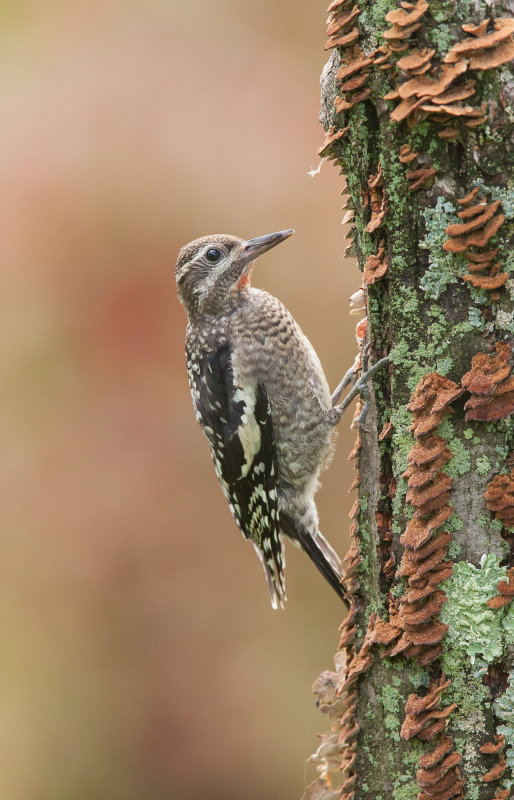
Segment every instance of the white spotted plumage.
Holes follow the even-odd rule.
[[[249,254],[269,249],[271,241],[282,241],[291,232],[283,232],[247,242],[224,235],[205,237],[182,248],[177,265],[177,286],[189,316],[186,340],[188,374],[196,416],[209,442],[216,473],[232,513],[245,537],[251,540],[263,565],[273,606],[283,605],[285,599],[283,534],[300,545],[343,599],[345,590],[341,583],[342,566],[339,557],[320,533],[314,497],[318,484],[318,477],[330,454],[333,424],[329,389],[319,360],[312,346],[283,305],[275,297],[249,286],[250,266]],[[217,257],[215,266],[209,266],[210,256]]]

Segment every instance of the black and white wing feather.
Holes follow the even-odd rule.
[[[230,348],[226,343],[207,355],[194,359],[188,352],[188,372],[196,415],[210,444],[216,472],[233,514],[245,537],[251,540],[264,567],[273,607],[283,604],[285,598],[283,545],[280,534],[277,494],[277,460],[274,442],[270,402],[264,384],[238,386],[234,379]]]

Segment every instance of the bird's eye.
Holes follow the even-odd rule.
[[[220,258],[221,257],[221,253],[218,249],[214,248],[209,248],[206,253],[206,259],[212,263],[213,263],[217,262]]]

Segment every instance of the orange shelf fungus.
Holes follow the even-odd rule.
[[[494,421],[511,415],[514,411],[514,378],[511,374],[512,366],[509,362],[512,356],[512,350],[509,343],[496,342],[495,353],[479,353],[473,357],[471,370],[463,376],[461,382],[463,387],[470,393],[470,397],[465,404],[465,420]]]
[[[403,56],[396,62],[399,69],[409,72],[413,74],[417,73],[421,70],[425,71],[429,69],[431,65],[431,60],[435,53],[435,49],[424,48],[424,49],[411,51],[408,55]]]
[[[341,0],[341,2],[331,3],[327,10],[329,15],[327,19],[327,32],[328,38],[323,49],[327,50],[337,47],[343,48],[352,45],[358,38],[358,31],[353,25],[354,21],[360,13],[356,5],[349,9],[352,0]]]
[[[387,22],[391,23],[392,27],[384,32],[383,36],[388,42],[393,50],[400,52],[408,46],[403,40],[407,39],[417,30],[421,27],[421,20],[429,5],[425,0],[417,0],[417,2],[409,4],[408,8],[400,8],[394,9],[386,15]]]
[[[502,733],[502,735],[495,735],[493,742],[488,742],[480,747],[480,752],[483,754],[495,754],[500,753],[503,751],[505,744],[505,737]]]
[[[476,25],[473,23],[468,23],[461,25],[462,30],[466,33],[468,33],[474,36],[483,36],[488,25],[490,21],[490,18],[486,18],[480,23]]]
[[[376,175],[369,175],[368,182],[369,193],[363,192],[363,203],[365,208],[369,204],[371,208],[371,218],[366,227],[366,232],[371,233],[383,226],[387,210],[387,201],[383,186],[384,185],[381,165],[379,164]],[[371,265],[366,272],[368,276],[372,278]]]
[[[356,717],[357,683],[361,674],[371,666],[371,630],[375,620],[372,614],[364,642],[358,651],[354,645],[357,635],[355,595],[359,588],[358,571],[363,559],[357,537],[358,525],[356,521],[359,506],[357,500],[350,513],[352,523],[350,527],[351,545],[343,560],[344,573],[342,578],[347,588],[346,598],[351,602],[349,612],[341,627],[341,635],[337,654],[335,658],[336,672],[323,672],[312,687],[323,712],[328,714],[330,721],[330,732],[320,737],[320,744],[317,751],[309,760],[315,765],[320,775],[318,782],[320,791],[332,782],[332,774],[343,775],[343,783],[339,797],[343,800],[351,800],[357,779],[355,766],[357,746],[357,737],[360,727]],[[311,786],[316,789],[316,780]]]
[[[494,512],[496,519],[500,519],[505,527],[514,527],[514,467],[508,475],[500,474],[495,476],[487,486],[484,494],[484,498],[488,509]]]
[[[370,95],[370,90],[366,89],[356,90],[361,88],[369,78],[369,68],[373,63],[374,52],[368,57],[357,44],[348,51],[345,62],[342,67],[338,70],[337,78],[340,82],[339,91],[342,92],[342,96],[337,97],[334,102],[334,106],[337,113],[345,111],[351,108],[355,105],[367,99]]]
[[[412,152],[410,145],[405,144],[400,148],[399,159],[401,163],[409,163],[417,158],[419,154],[415,152]]]
[[[371,285],[384,276],[388,268],[387,258],[385,254],[385,241],[382,239],[379,245],[377,253],[369,256],[364,267],[363,276],[363,282],[365,286]]]
[[[317,152],[320,157],[325,158],[336,158],[335,154],[333,151],[333,145],[344,137],[349,130],[350,126],[348,125],[339,130],[336,131],[334,127],[330,127],[321,146],[319,147]]]
[[[406,120],[411,124],[429,116],[446,127],[439,134],[440,138],[452,140],[459,134],[458,128],[448,125],[448,120],[461,117],[466,127],[473,128],[487,121],[486,106],[461,105],[462,101],[473,97],[475,93],[475,81],[470,80],[460,85],[454,85],[455,81],[468,70],[481,71],[497,67],[514,59],[514,19],[502,18],[494,22],[495,31],[488,34],[484,33],[490,20],[485,20],[478,25],[470,24],[463,25],[463,30],[472,36],[454,45],[444,58],[440,68],[430,66],[434,51],[427,48],[413,51],[401,57],[397,63],[398,68],[407,74],[408,78],[387,95],[386,99],[400,98],[400,102],[390,115],[392,120],[399,122]],[[404,49],[406,42],[402,41],[407,38],[421,26],[420,20],[428,7],[426,2],[419,0],[410,10],[396,9],[386,15],[386,20],[394,25],[383,34],[392,50]]]
[[[425,185],[429,179],[433,177],[436,173],[435,168],[431,167],[424,167],[413,170],[406,173],[406,177],[410,182],[409,191],[414,191]]]
[[[458,213],[461,222],[450,225],[446,228],[446,233],[449,238],[442,244],[445,250],[456,253],[464,253],[468,261],[468,273],[462,276],[464,280],[477,288],[482,288],[488,290],[496,290],[505,284],[509,276],[508,272],[502,272],[502,264],[498,262],[493,263],[498,251],[494,248],[480,252],[471,248],[488,248],[489,241],[502,225],[504,221],[504,216],[501,212],[501,201],[497,200],[490,203],[484,201],[472,204],[477,198],[478,186],[466,196],[457,202],[464,207]]]
[[[470,32],[474,36],[454,45],[443,60],[447,63],[454,63],[462,58],[469,59],[469,68],[473,70],[485,70],[497,67],[514,59],[514,18],[500,18],[494,22],[495,31],[485,35],[488,20],[484,20],[481,26],[477,26],[467,30],[463,25],[464,32]]]
[[[500,779],[503,775],[507,767],[506,758],[503,753],[505,745],[505,735],[495,735],[494,740],[495,741],[487,742],[480,747],[480,753],[487,755],[494,755],[498,756],[498,760],[497,764],[487,771],[482,778],[482,782],[491,782]],[[501,792],[498,792],[495,796],[496,800],[502,796]]]
[[[502,608],[510,603],[514,597],[514,570],[511,568],[508,572],[508,581],[502,581],[498,583],[498,590],[500,594],[488,600],[486,604],[489,608],[494,609]]]
[[[505,756],[500,758],[499,762],[482,777],[482,782],[491,782],[495,780],[499,780],[503,775],[507,767],[507,764]]]
[[[421,791],[417,796],[419,800],[438,800],[461,797],[464,780],[461,776],[459,765],[462,759],[461,754],[454,750],[452,738],[444,734],[449,716],[456,707],[455,702],[441,709],[441,694],[451,684],[442,674],[438,680],[432,677],[427,695],[410,694],[405,707],[406,716],[401,728],[401,737],[407,740],[415,736],[424,741],[434,742],[432,749],[420,757],[417,778]]]
[[[438,137],[445,139],[452,140],[458,137],[460,132],[455,128],[447,127],[438,133]]]

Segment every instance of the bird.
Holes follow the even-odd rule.
[[[227,234],[206,235],[191,242],[179,250],[175,273],[178,295],[188,317],[186,332],[186,363],[195,415],[209,443],[215,470],[231,511],[245,538],[252,542],[263,567],[273,608],[283,607],[286,600],[284,537],[303,549],[340,598],[348,606],[341,559],[320,531],[315,495],[319,485],[319,473],[326,467],[332,454],[334,429],[356,392],[363,390],[369,377],[386,359],[378,361],[356,383],[354,367],[349,369],[332,395],[317,353],[285,306],[274,295],[250,285],[255,259],[293,235],[295,229],[286,229],[247,240]],[[336,404],[349,383],[354,385],[342,403]]]

